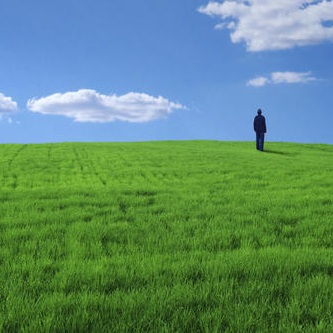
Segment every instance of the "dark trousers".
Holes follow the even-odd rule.
[[[264,150],[264,144],[265,134],[261,132],[256,132],[256,149],[262,151]]]

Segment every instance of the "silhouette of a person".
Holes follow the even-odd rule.
[[[258,108],[257,115],[254,119],[254,130],[256,133],[256,149],[262,151],[264,150],[264,146],[265,134],[267,132],[266,125],[266,120],[264,116],[262,116],[262,110]]]

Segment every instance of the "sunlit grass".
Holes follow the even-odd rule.
[[[274,332],[333,331],[333,242],[332,238],[333,148],[329,145],[306,145],[268,142],[266,153],[257,152],[251,143],[194,141],[189,142],[115,143],[76,143],[29,145],[0,145],[0,152],[0,242],[0,331],[55,332],[148,332]]]

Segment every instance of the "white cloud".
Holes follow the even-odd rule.
[[[271,79],[273,83],[277,84],[282,83],[305,83],[318,80],[315,77],[311,76],[311,72],[305,72],[301,73],[293,72],[273,72],[271,75]]]
[[[205,6],[199,7],[198,12],[211,16],[217,16],[221,18],[222,22],[215,27],[231,30],[231,39],[233,43],[246,42],[247,50],[254,52],[259,51],[288,49],[297,46],[301,46],[317,44],[324,42],[333,42],[333,0],[235,0],[230,0],[219,2],[211,1]]]
[[[311,72],[293,72],[287,71],[285,72],[272,72],[269,77],[262,76],[249,80],[247,83],[248,86],[259,87],[266,86],[264,85],[271,84],[288,84],[307,83],[313,81],[318,81],[318,79],[312,76]]]
[[[27,102],[27,106],[30,111],[48,115],[62,115],[73,119],[78,122],[97,122],[99,123],[117,121],[124,121],[138,123],[148,122],[154,120],[166,117],[175,109],[184,109],[185,107],[180,104],[172,102],[160,96],[155,97],[142,93],[137,93],[131,92],[122,96],[112,95],[104,95],[99,93],[94,90],[86,89],[82,89],[74,92],[58,93],[45,97],[37,99],[31,99]]]
[[[260,87],[266,85],[268,82],[269,84],[269,79],[265,77],[256,77],[256,78],[249,80],[247,83],[248,86]]]
[[[17,111],[17,104],[16,102],[12,100],[12,97],[8,97],[1,93],[0,94],[0,112],[1,114],[9,112],[13,112]]]

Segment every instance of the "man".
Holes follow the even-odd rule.
[[[258,114],[254,119],[254,130],[256,133],[256,149],[262,151],[264,150],[264,142],[266,130],[266,121],[264,116],[262,116],[262,110],[260,109],[258,109],[257,114]]]

